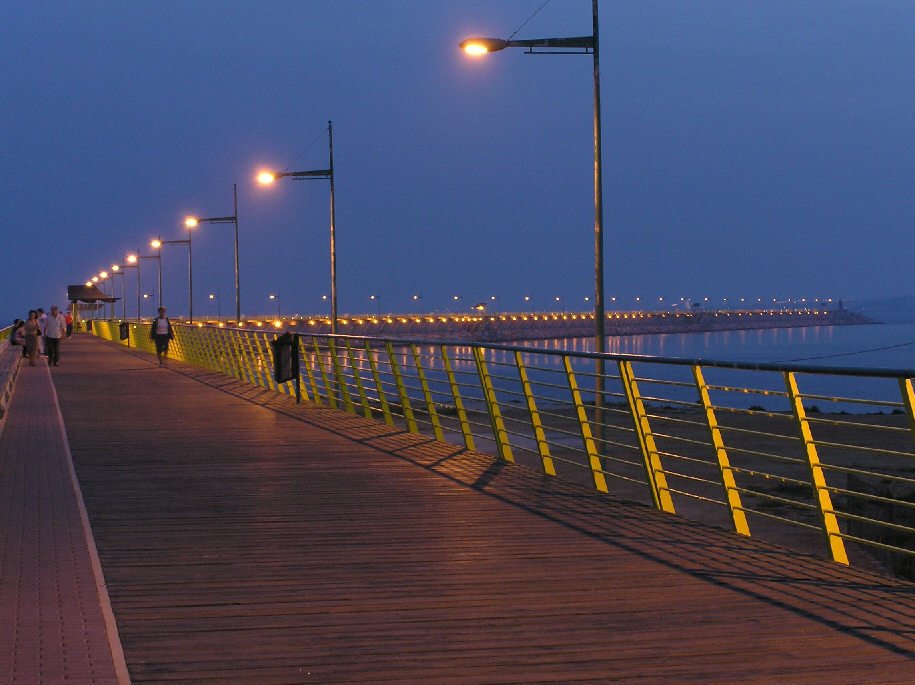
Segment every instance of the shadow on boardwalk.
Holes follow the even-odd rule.
[[[311,406],[208,372],[180,365],[160,371],[146,357],[96,340],[75,339],[54,379],[132,678],[137,682],[423,682],[450,683],[592,682],[823,682],[909,683],[915,663],[915,592],[910,584],[850,569],[602,496],[529,470],[329,409]]]

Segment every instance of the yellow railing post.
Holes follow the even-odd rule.
[[[569,356],[563,355],[562,358],[571,397],[576,410],[576,417],[584,448],[589,461],[589,466],[595,488],[601,492],[609,492],[596,444],[591,431],[591,427]]]
[[[385,344],[389,359],[389,363],[398,393],[404,418],[409,432],[418,434],[419,430],[399,367],[396,361],[392,343],[386,342]]]
[[[477,368],[482,390],[499,456],[506,462],[514,462],[514,457],[491,377],[486,364],[483,350],[477,346],[473,346],[472,349]]]
[[[329,348],[337,386],[342,397],[345,411],[351,414],[355,414],[355,409],[349,392],[349,388],[346,379],[345,372],[339,360],[335,339],[329,338],[327,342]]]
[[[309,362],[309,358],[314,353],[308,352],[308,347],[303,338],[302,345],[302,366],[304,367],[308,383],[311,389],[312,397],[313,402],[318,405],[322,405],[322,400],[318,388],[312,366]],[[311,341],[314,342],[314,337]]]
[[[390,409],[386,396],[381,378],[369,341],[365,340],[365,347],[366,356],[375,385],[378,398],[382,411],[385,423],[390,426],[394,426],[393,418]]]
[[[545,433],[525,366],[523,362],[523,356],[521,352],[516,350],[514,354],[516,365],[524,394],[535,439],[537,444],[543,470],[545,474],[552,476],[556,475],[555,465],[551,456]]]
[[[315,352],[315,361],[320,373],[328,402],[328,406],[337,409],[337,399],[335,391],[331,388],[325,366],[321,359],[321,352],[317,338],[313,338],[313,344]]]
[[[468,450],[475,450],[475,442],[456,378],[447,353],[445,345],[441,345],[441,350],[443,365],[452,393],[455,405],[456,412],[461,429],[465,445]]]
[[[784,376],[793,415],[797,423],[810,472],[815,498],[820,514],[822,528],[831,558],[835,561],[847,565],[849,561],[829,491],[824,472],[812,434],[794,372],[785,372]]]
[[[444,442],[444,435],[439,417],[435,408],[434,400],[421,362],[420,353],[416,344],[411,344],[411,350],[417,374],[424,397],[427,409],[433,429],[433,434],[437,440]]]
[[[373,415],[357,365],[357,359],[349,340],[345,338],[344,342],[347,352],[348,359],[351,367],[355,383],[365,418],[372,419]]]
[[[643,401],[640,394],[631,362],[620,360],[618,366],[622,383],[629,407],[630,413],[642,455],[651,496],[656,507],[666,512],[675,513],[673,501],[667,483]]]
[[[695,381],[704,412],[713,448],[715,452],[725,496],[734,529],[737,533],[750,536],[750,532],[739,492],[737,488],[734,471],[730,464],[728,455],[710,396],[709,390],[700,366],[692,366]]]
[[[899,378],[898,380],[905,410],[913,436],[915,438],[915,391],[913,391],[913,387],[911,379],[905,378]]]

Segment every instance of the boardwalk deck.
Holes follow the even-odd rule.
[[[131,677],[134,682],[349,683],[530,683],[534,682],[859,683],[911,683],[915,677],[915,588],[910,584],[850,569],[604,497],[531,471],[324,408],[310,406],[210,373],[178,365],[160,370],[146,357],[84,336],[69,341],[54,380]]]

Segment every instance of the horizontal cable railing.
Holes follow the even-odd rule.
[[[304,399],[495,455],[624,498],[810,552],[821,550],[838,563],[869,563],[874,556],[900,574],[915,576],[915,369],[862,369],[774,364],[753,364],[545,350],[533,347],[446,341],[388,339],[298,333],[301,395]],[[272,341],[277,331],[177,325],[172,356],[294,397],[296,383],[274,381]],[[113,341],[128,333],[123,342],[152,353],[148,324],[94,321],[93,333]],[[603,367],[603,392],[597,396],[597,372]]]

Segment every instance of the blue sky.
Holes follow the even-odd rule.
[[[459,309],[496,294],[499,309],[520,309],[527,294],[533,307],[584,308],[593,288],[591,62],[584,56],[531,56],[512,49],[475,61],[456,48],[467,35],[508,36],[542,5],[542,0],[351,0],[132,2],[40,0],[5,4],[0,13],[0,225],[6,319],[35,306],[63,303],[66,284],[80,283],[156,237],[185,238],[182,216],[231,214],[232,183],[238,183],[243,312],[255,314],[273,310],[267,295],[279,292],[283,312],[320,313],[328,290],[328,183],[282,181],[269,190],[252,182],[257,168],[314,169],[327,166],[326,121],[334,121],[337,204],[338,274],[341,312],[374,311],[376,294],[384,311],[410,311],[417,293],[425,310]],[[862,297],[910,293],[915,207],[915,4],[909,0],[829,1],[633,0],[600,3],[607,296],[624,303],[691,298]],[[223,314],[234,309],[231,227],[210,225],[194,234],[195,312],[216,313],[209,292],[220,292]],[[519,39],[590,33],[588,0],[552,0],[518,34]],[[186,312],[186,250],[164,247],[165,300],[173,314]],[[145,262],[142,291],[155,292],[155,266]],[[135,275],[127,275],[128,314],[135,305]]]

